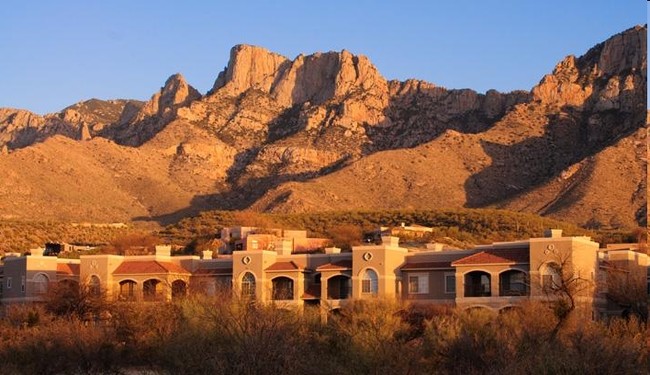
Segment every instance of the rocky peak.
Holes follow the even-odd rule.
[[[142,110],[148,115],[166,116],[174,110],[180,107],[186,106],[191,102],[200,98],[201,94],[194,88],[188,84],[179,72],[169,77],[159,92],[153,95],[149,102],[146,103]]]
[[[647,26],[636,26],[612,37],[590,49],[587,53],[579,58],[568,56],[558,63],[552,74],[546,75],[532,91],[534,98],[544,103],[560,105],[583,106],[588,99],[592,98],[591,102],[597,103],[602,95],[602,91],[606,91],[605,96],[608,103],[602,104],[596,104],[603,110],[634,106],[629,103],[611,103],[611,97],[619,95],[619,86],[631,90],[643,86],[646,78],[647,34]]]
[[[251,88],[256,88],[268,92],[280,67],[288,61],[286,57],[271,52],[263,48],[255,46],[241,44],[233,47],[230,52],[230,59],[226,68],[218,76],[212,90],[213,92],[222,89],[226,90],[232,95],[238,95]]]
[[[213,92],[222,91],[230,95],[238,95],[250,89],[257,89],[270,95],[283,106],[290,106],[307,102],[318,105],[331,99],[344,97],[362,90],[387,100],[387,83],[366,56],[357,56],[345,50],[338,52],[317,53],[310,55],[299,55],[293,60],[289,60],[285,57],[271,52],[263,48],[245,45],[238,45],[232,48],[228,65],[219,75],[213,88]]]

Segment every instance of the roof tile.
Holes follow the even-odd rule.
[[[294,271],[303,270],[303,268],[298,265],[294,262],[293,261],[290,261],[286,262],[277,262],[265,269],[265,271],[269,272],[290,271]]]
[[[316,268],[317,271],[341,270],[347,270],[352,268],[352,261],[350,260],[342,260],[337,262],[327,263],[322,265]]]
[[[401,267],[401,270],[419,270],[435,269],[446,268],[444,269],[454,268],[451,266],[451,262],[447,261],[448,262],[417,262],[407,263]]]
[[[528,248],[516,248],[514,249],[491,249],[482,251],[468,256],[452,262],[452,266],[463,265],[490,264],[506,264],[525,263],[529,263],[530,256]]]
[[[80,266],[79,264],[71,263],[58,263],[57,266],[57,274],[64,275],[74,275],[78,276],[80,273]]]
[[[173,273],[177,273],[190,274],[187,270],[180,266],[170,262],[150,261],[125,261],[119,265],[113,274],[150,274]]]

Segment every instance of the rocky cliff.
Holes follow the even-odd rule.
[[[531,90],[506,93],[448,89],[419,80],[387,81],[367,58],[344,51],[300,55],[292,60],[259,47],[240,45],[233,47],[227,67],[218,74],[212,89],[203,96],[176,73],[148,102],[90,100],[43,117],[19,110],[0,109],[0,165],[7,170],[13,185],[27,188],[21,199],[50,199],[36,206],[41,216],[92,217],[99,215],[100,208],[84,208],[74,201],[76,194],[93,196],[94,192],[110,189],[120,192],[101,204],[101,216],[124,220],[138,217],[169,221],[207,209],[252,209],[286,211],[369,208],[470,207],[500,207],[541,213],[585,224],[609,225],[615,215],[617,224],[629,227],[645,222],[645,176],[638,175],[645,165],[638,148],[646,114],[646,27],[634,27],[599,44],[580,57],[567,56]],[[0,209],[12,218],[30,215],[14,197],[6,181],[0,188]],[[625,179],[617,196],[599,190],[605,175],[619,171],[618,178]],[[74,192],[61,183],[60,188],[41,192],[44,181],[65,179],[74,175]],[[93,166],[90,172],[68,158],[48,157],[73,148],[75,157]],[[68,160],[56,177],[47,173],[63,160]],[[49,210],[54,201],[60,207]]]

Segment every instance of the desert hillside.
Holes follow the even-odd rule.
[[[646,224],[646,136],[647,26],[638,26],[613,36],[578,57],[566,56],[533,89],[506,93],[448,89],[421,80],[387,81],[366,57],[346,51],[299,55],[294,60],[252,45],[233,46],[227,67],[217,75],[212,90],[202,95],[179,74],[173,74],[149,101],[92,99],[44,116],[17,109],[0,108],[0,217],[18,219],[38,218],[71,221],[113,221],[152,220],[167,223],[210,209],[249,209],[278,212],[298,212],[355,209],[490,207],[536,213],[590,227],[629,228]]]

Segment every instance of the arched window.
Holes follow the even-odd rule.
[[[473,271],[465,274],[465,297],[487,297],[491,296],[491,276],[489,273],[481,271]]]
[[[290,300],[294,299],[294,283],[292,279],[287,277],[277,277],[272,280],[273,294],[273,300]]]
[[[251,272],[246,272],[242,278],[241,287],[241,296],[245,298],[249,298],[254,299],[256,294],[256,282],[255,277]]]
[[[49,279],[46,274],[40,273],[33,277],[34,293],[37,294],[43,294],[47,293],[49,284]]]
[[[120,298],[126,300],[135,300],[135,294],[136,282],[131,280],[124,280],[119,283],[120,287]]]
[[[92,296],[99,296],[101,293],[101,283],[99,277],[95,275],[92,275],[89,282],[89,291]]]
[[[376,295],[378,292],[378,277],[376,272],[370,269],[366,269],[362,276],[362,293],[367,294],[371,294]]]
[[[562,280],[560,272],[560,266],[556,263],[550,262],[544,264],[541,269],[540,276],[541,274],[541,284],[543,292],[550,292],[554,291],[558,289],[562,286]]]

